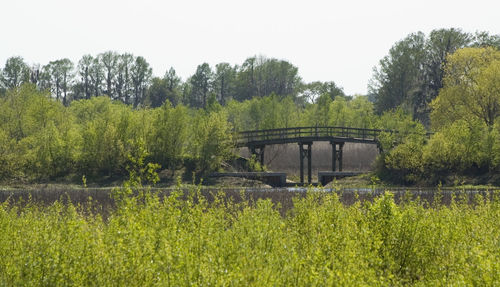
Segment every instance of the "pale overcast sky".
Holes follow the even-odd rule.
[[[38,63],[43,65],[55,59],[68,58],[76,63],[85,54],[95,55],[105,51],[130,52],[137,56],[143,56],[152,66],[154,75],[162,76],[171,65],[184,80],[194,72],[197,65],[207,61],[212,67],[221,61],[240,65],[248,56],[259,55],[287,60],[299,68],[299,72],[304,81],[333,81],[344,89],[347,94],[366,93],[368,81],[372,74],[372,69],[395,42],[412,32],[421,31],[427,34],[433,29],[455,27],[467,32],[487,31],[491,34],[500,34],[500,1],[492,0],[463,1],[459,0],[424,0],[416,1],[394,0],[371,1],[365,0],[324,1],[320,0],[292,1],[255,0],[251,1],[225,0],[202,1],[198,0],[170,1],[132,0],[0,0],[0,67],[4,66],[6,59],[12,56],[22,56],[28,64]]]

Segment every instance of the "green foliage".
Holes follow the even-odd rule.
[[[265,166],[262,165],[257,157],[258,156],[254,154],[248,159],[247,166],[248,171],[255,172],[260,172],[265,171]]]
[[[216,101],[212,102],[206,111],[193,111],[181,105],[173,107],[168,102],[159,108],[134,110],[130,107],[106,97],[93,97],[88,100],[73,101],[67,108],[44,93],[40,92],[32,85],[24,85],[8,91],[6,96],[0,100],[0,144],[1,180],[22,179],[37,181],[54,179],[78,174],[78,180],[83,174],[92,179],[108,176],[124,176],[129,161],[128,154],[139,148],[137,144],[142,141],[148,153],[147,162],[156,162],[169,169],[174,170],[182,166],[186,158],[194,160],[197,171],[202,173],[218,169],[223,162],[232,156],[232,127],[227,121],[227,114]]]
[[[413,120],[409,114],[405,113],[403,109],[399,108],[398,109],[385,112],[379,117],[376,119],[375,126],[377,128],[383,130],[379,137],[380,146],[383,151],[388,151],[395,147],[398,144],[406,141],[419,142],[423,142],[426,134],[426,131],[423,125],[418,122]],[[393,131],[397,131],[397,133],[391,132]]]
[[[181,90],[185,101],[193,100],[205,109],[189,108],[181,104],[173,105],[168,101],[159,108],[146,108],[143,100],[150,76],[150,68],[143,58],[107,53],[96,58],[84,57],[78,67],[80,76],[86,79],[86,84],[79,87],[82,100],[74,100],[68,108],[31,85],[26,84],[10,89],[0,100],[0,180],[22,179],[32,181],[42,181],[69,178],[79,181],[83,174],[91,180],[112,176],[123,177],[130,159],[126,156],[138,148],[137,144],[142,141],[148,154],[146,163],[154,162],[171,171],[182,169],[188,176],[194,171],[198,176],[220,169],[234,152],[232,138],[235,132],[246,130],[282,128],[304,126],[341,126],[363,128],[376,128],[385,130],[379,137],[379,147],[384,153],[377,163],[386,176],[378,175],[385,180],[388,174],[395,181],[410,183],[430,178],[433,183],[451,173],[468,174],[494,173],[500,169],[498,82],[497,51],[491,48],[461,49],[449,57],[442,92],[432,105],[434,109],[432,117],[436,133],[429,138],[423,125],[415,121],[406,104],[378,115],[374,115],[374,105],[364,96],[347,97],[333,82],[302,86],[303,94],[297,93],[297,76],[293,67],[283,62],[261,58],[249,58],[242,67],[218,64],[215,77],[208,65],[201,65],[198,75],[182,85],[173,68],[161,79],[157,79],[149,91],[156,106],[165,101],[165,93],[174,93],[179,101]],[[393,56],[404,62],[416,57],[422,45],[418,34],[395,48]],[[433,56],[437,57],[442,48],[438,44],[441,36],[454,37],[452,32],[442,31],[432,34]],[[249,88],[243,94],[254,95],[241,103],[233,100],[245,81],[255,89]],[[104,93],[102,80],[106,79],[106,90],[113,90],[113,97],[93,97]],[[55,94],[65,95],[67,91],[64,83],[60,83]],[[134,109],[118,101],[132,102],[141,109]],[[286,74],[271,80],[279,69]],[[315,103],[300,101],[309,96]],[[56,76],[60,80],[65,76],[60,70]],[[46,80],[42,72],[39,87]],[[252,79],[256,74],[268,78]],[[279,83],[290,85],[281,88]],[[105,76],[102,69],[109,71]]]
[[[325,94],[319,96],[316,100],[316,105],[309,105],[304,112],[304,122],[305,120],[304,126],[309,126],[307,125],[316,126],[328,126],[332,115],[331,108],[333,101],[329,95]]]
[[[274,93],[281,99],[290,96],[295,97],[298,92],[301,85],[301,80],[298,74],[298,68],[286,61],[260,56],[247,58],[243,64],[239,68],[235,78],[235,92],[234,99],[241,101],[265,97]]]
[[[421,32],[411,34],[394,44],[388,53],[374,70],[374,74],[370,82],[369,89],[374,100],[377,113],[381,113],[399,107],[403,108],[416,119],[429,126],[429,115],[431,111],[429,105],[437,96],[444,84],[445,65],[449,62],[447,57],[463,47],[485,47],[490,46],[498,48],[499,35],[490,35],[486,32],[478,32],[474,35],[464,32],[460,29],[451,28],[449,29],[438,29],[431,31],[427,37]]]
[[[158,163],[167,168],[171,169],[175,169],[182,163],[185,153],[187,142],[189,123],[189,117],[187,108],[181,105],[174,108],[167,101],[157,112],[153,123],[154,128],[149,139],[149,149],[151,152],[153,161]]]
[[[227,113],[223,111],[215,112],[200,113],[196,114],[193,120],[191,128],[193,132],[190,139],[188,149],[190,158],[196,162],[196,172],[201,174],[219,169],[221,165],[221,163],[231,158],[233,145],[231,132],[232,128],[231,124],[227,120]]]
[[[453,167],[457,171],[464,171],[475,163],[479,163],[479,153],[481,142],[480,140],[481,136],[480,134],[482,129],[480,123],[476,122],[476,125],[471,125],[464,121],[456,121],[446,129],[434,135],[429,142],[428,146],[425,147],[423,159],[425,163],[429,165],[433,170],[444,171]]]
[[[17,88],[10,90],[0,105],[1,121],[1,142],[4,147],[3,158],[11,158],[6,163],[6,169],[11,171],[13,175],[20,175],[17,169],[24,170],[24,174],[31,177],[45,179],[57,176],[71,170],[75,159],[74,155],[71,151],[72,146],[78,139],[78,135],[75,131],[69,112],[59,103],[52,100],[44,93],[37,91],[34,86],[27,84]]]
[[[7,59],[7,60],[3,69],[0,69],[0,91],[2,88],[6,89],[10,89],[15,88],[20,86],[24,83],[29,83],[30,77],[30,70],[28,66],[24,61],[23,57],[11,57]]]
[[[451,55],[447,59],[447,63],[445,69],[444,86],[441,90],[438,97],[432,102],[431,106],[433,110],[431,115],[432,123],[435,128],[440,129],[458,120],[480,120],[489,126],[492,126],[500,115],[500,51],[493,48],[464,48]]]
[[[149,183],[154,184],[158,182],[159,180],[158,174],[156,172],[161,166],[155,163],[146,163],[146,159],[149,154],[148,153],[145,147],[144,139],[139,138],[132,146],[134,147],[128,155],[128,162],[127,169],[129,173],[129,181],[134,183],[139,186],[142,186],[142,180],[145,180]]]
[[[448,56],[445,68],[444,85],[439,94],[431,103],[432,113],[431,112],[432,125],[437,132],[430,139],[427,144],[422,140],[413,140],[409,143],[403,141],[403,145],[398,146],[385,157],[385,168],[391,171],[393,176],[398,175],[406,181],[413,182],[424,179],[431,182],[436,182],[451,174],[483,174],[488,172],[493,173],[499,169],[499,147],[498,124],[500,117],[500,92],[498,75],[500,75],[500,54],[495,48],[463,48]],[[391,117],[381,116],[381,123],[389,124],[394,129],[400,131],[406,131],[410,120],[405,120],[400,117],[393,117],[400,123],[398,127],[391,122]],[[395,143],[394,135],[384,135],[380,140],[385,151],[391,142]],[[412,134],[423,134],[419,132]]]
[[[216,94],[215,93],[211,93],[209,96],[205,110],[208,112],[219,112],[222,110],[222,106],[217,100]]]
[[[347,102],[349,113],[349,119],[346,124],[346,126],[356,127],[361,128],[373,128],[376,120],[374,113],[374,109],[373,105],[366,96],[357,95],[351,100]]]
[[[492,128],[483,128],[482,131],[480,143],[479,153],[478,158],[479,156],[480,161],[479,165],[488,167],[493,170],[500,168],[500,123],[496,123]]]
[[[219,101],[222,105],[226,105],[230,98],[234,96],[235,91],[236,87],[236,83],[235,79],[236,79],[237,68],[235,66],[234,68],[228,63],[220,63],[215,66],[215,72],[213,82],[213,89],[216,96]]]
[[[167,86],[167,82],[163,79],[155,77],[152,80],[151,86],[148,89],[147,95],[147,99],[148,105],[149,105],[154,108],[157,107],[161,106],[167,99],[168,90]]]
[[[425,56],[425,35],[421,32],[410,34],[402,40],[397,42],[390,50],[388,55],[380,61],[378,69],[374,69],[374,74],[370,88],[372,92],[377,95],[376,100],[376,109],[379,114],[385,111],[394,109],[402,105],[410,105],[414,93],[417,92],[418,81],[420,70],[423,65]]]
[[[43,67],[42,78],[45,82],[43,85],[45,89],[49,89],[58,101],[62,98],[63,105],[68,105],[68,98],[69,84],[73,75],[71,71],[74,69],[73,64],[68,58],[58,60],[49,62],[46,66]]]
[[[397,146],[383,158],[385,166],[390,172],[386,177],[390,177],[391,180],[396,182],[401,181],[407,183],[413,183],[417,182],[419,178],[418,176],[422,174],[423,170],[422,150],[423,144],[420,142],[409,140],[404,143]]]
[[[291,97],[287,97],[281,100],[276,94],[272,94],[268,97],[260,98],[254,98],[251,100],[240,103],[235,101],[229,102],[227,106],[228,118],[235,128],[239,131],[261,129],[268,129],[293,127],[298,125],[301,114],[301,110],[296,106]]]
[[[111,175],[124,169],[126,149],[125,148],[125,143],[121,138],[119,131],[121,105],[114,103],[107,97],[97,97],[90,100],[85,100],[72,103],[71,108],[73,114],[75,114],[77,123],[79,123],[80,133],[82,138],[79,162],[82,170],[84,174],[95,176],[99,174]]]
[[[191,90],[189,95],[186,99],[188,104],[192,107],[199,108],[206,108],[207,102],[208,97],[210,92],[211,80],[213,76],[213,71],[208,63],[203,63],[197,67],[195,74],[191,77],[189,81],[191,85]]]
[[[441,286],[454,285],[495,286],[500,284],[500,251],[498,247],[498,233],[500,229],[500,205],[498,201],[479,196],[474,206],[455,201],[451,205],[425,209],[421,204],[408,202],[396,205],[392,194],[386,193],[372,202],[343,206],[336,194],[311,191],[304,197],[294,198],[294,207],[287,216],[281,216],[277,207],[268,199],[255,202],[230,203],[220,194],[214,196],[210,205],[199,189],[195,188],[186,193],[178,189],[162,199],[150,192],[126,198],[105,218],[98,214],[91,214],[70,204],[58,203],[45,207],[30,203],[22,207],[14,203],[0,204],[0,282],[7,286],[72,285],[182,286],[199,285],[222,286],[234,285],[275,286]]]
[[[413,137],[406,138],[402,144],[398,145],[387,153],[384,158],[386,173],[385,179],[391,178],[395,182],[413,183],[418,182],[436,183],[444,180],[449,174],[468,174],[494,172],[499,169],[500,145],[500,140],[498,128],[489,128],[483,121],[458,120],[440,131],[433,134],[427,142],[425,138]]]
[[[14,140],[9,137],[5,130],[0,129],[0,180],[5,180],[11,178],[22,178],[23,174],[24,159],[19,156],[19,147]]]
[[[364,128],[373,128],[375,117],[373,111],[373,104],[367,100],[367,98],[363,96],[356,96],[353,100],[346,97],[339,96],[332,100],[328,94],[323,94],[316,99],[316,103],[307,105],[301,117],[302,126],[340,126]]]
[[[318,97],[325,95],[329,96],[329,98],[333,100],[339,97],[344,97],[346,96],[342,88],[337,86],[334,82],[321,82],[318,81],[303,85],[301,97],[302,96],[307,102],[311,103],[316,102]]]

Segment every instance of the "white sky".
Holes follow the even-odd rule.
[[[4,66],[6,59],[12,56],[22,56],[29,64],[38,63],[44,65],[50,61],[67,57],[75,63],[85,54],[95,55],[105,51],[129,52],[147,58],[156,76],[162,76],[171,65],[184,80],[194,73],[197,65],[207,61],[212,67],[221,61],[240,65],[248,56],[259,55],[287,60],[299,68],[299,72],[304,81],[333,81],[344,89],[347,94],[366,93],[368,81],[372,75],[372,69],[395,42],[412,32],[421,31],[427,34],[433,29],[454,27],[461,28],[466,32],[487,31],[491,34],[498,34],[500,30],[500,1],[492,0],[421,0],[417,1],[395,0],[354,0],[334,1],[310,0],[306,1],[264,0],[243,1],[235,0],[186,0],[180,1],[124,0],[0,0],[0,67]]]

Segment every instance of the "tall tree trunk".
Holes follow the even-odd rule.
[[[89,76],[88,73],[88,67],[86,67],[85,70],[85,89],[84,87],[85,91],[85,95],[86,99],[90,99],[89,80],[88,82],[88,78]]]
[[[56,98],[59,102],[60,95],[59,88],[60,83],[59,83],[60,81],[58,77],[56,80]]]
[[[64,92],[63,101],[63,105],[66,106],[67,106],[67,75],[65,72],[63,82],[63,94]]]

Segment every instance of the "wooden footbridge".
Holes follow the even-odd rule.
[[[251,153],[257,156],[262,165],[264,162],[264,150],[267,145],[295,143],[299,144],[300,172],[300,181],[304,184],[304,159],[307,158],[308,176],[308,183],[311,183],[312,172],[311,165],[312,152],[311,147],[314,141],[329,141],[332,147],[332,171],[336,171],[338,162],[338,171],[342,171],[343,147],[346,142],[356,143],[375,144],[380,148],[379,137],[381,133],[394,133],[394,131],[386,130],[357,128],[343,127],[295,127],[293,128],[287,128],[247,131],[237,133],[235,137],[237,147],[248,147]]]

